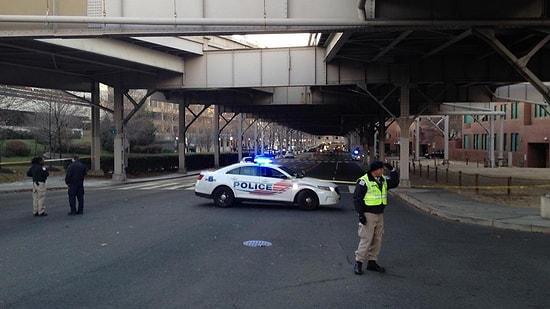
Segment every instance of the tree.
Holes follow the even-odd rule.
[[[72,140],[74,136],[72,129],[81,128],[81,118],[85,111],[85,107],[65,103],[61,103],[50,101],[33,101],[34,112],[30,117],[29,122],[33,124],[33,131],[35,139],[38,143],[48,145],[49,152],[57,152],[61,158],[64,152],[69,154],[72,144]]]
[[[17,111],[21,109],[24,100],[20,98],[3,95],[0,95],[0,110],[4,110],[0,115],[0,126],[6,126],[15,125],[12,123],[12,119],[15,114],[11,111]],[[2,160],[2,148],[8,136],[5,136],[6,130],[0,130],[0,163]],[[1,170],[1,164],[0,167]]]
[[[131,147],[138,146],[147,146],[154,142],[155,138],[156,128],[154,127],[150,113],[144,109],[140,109],[129,121],[125,127],[126,137],[131,146]],[[108,151],[113,151],[114,135],[113,130],[116,128],[112,119],[112,115],[105,115],[101,121],[101,144],[102,148]]]

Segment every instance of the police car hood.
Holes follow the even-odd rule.
[[[308,183],[312,185],[319,186],[337,186],[337,185],[329,181],[324,180],[310,177],[305,177],[301,178],[296,178],[294,179],[301,183]]]

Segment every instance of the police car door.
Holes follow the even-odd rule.
[[[231,185],[236,198],[241,199],[260,199],[262,195],[258,193],[259,176],[258,176],[260,172],[258,166],[250,165],[248,166],[242,166],[231,171],[228,174]]]
[[[260,182],[265,185],[265,187],[269,189],[262,199],[271,201],[292,202],[293,200],[293,182],[284,174],[278,170],[270,167],[263,166],[261,167]]]

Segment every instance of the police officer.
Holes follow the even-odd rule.
[[[44,166],[44,161],[42,157],[34,157],[31,161],[31,166],[27,172],[27,176],[32,177],[33,181],[32,198],[33,196],[33,215],[41,217],[47,216],[45,205],[46,190],[47,191],[45,183],[47,178],[49,174],[48,170]]]
[[[374,161],[370,165],[366,174],[359,178],[356,184],[353,198],[354,202],[354,207],[357,212],[359,217],[358,232],[360,239],[357,250],[355,252],[355,260],[354,273],[358,275],[363,274],[362,266],[366,259],[368,261],[366,269],[369,270],[384,273],[385,269],[377,264],[377,261],[381,246],[384,229],[384,218],[383,214],[387,201],[387,193],[388,189],[397,187],[399,183],[399,173],[388,163],[384,163],[380,161]],[[384,167],[391,171],[389,177],[384,177]]]
[[[84,179],[87,174],[85,165],[79,160],[79,156],[77,154],[73,154],[71,158],[72,162],[68,167],[65,179],[65,182],[68,188],[68,195],[69,201],[70,211],[67,215],[79,215],[83,214],[84,208],[84,184],[83,186]],[[76,203],[78,200],[78,209]]]

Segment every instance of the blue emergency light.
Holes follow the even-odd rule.
[[[264,164],[268,164],[273,163],[273,160],[270,158],[262,156],[256,156],[254,159],[254,163],[261,165]]]

